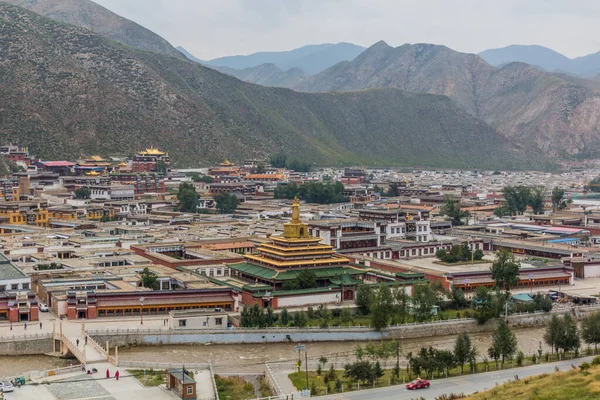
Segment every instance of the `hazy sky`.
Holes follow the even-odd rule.
[[[570,57],[576,57],[600,51],[600,1],[594,0],[326,0],[93,0],[105,7],[154,31],[176,46],[181,45],[197,57],[206,60],[226,55],[247,54],[259,51],[274,51],[287,50],[308,44],[350,42],[367,46],[383,39],[392,46],[420,42],[442,44],[459,51],[475,53],[486,49],[501,47],[511,44],[537,44],[549,47]]]

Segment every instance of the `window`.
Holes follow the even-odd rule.
[[[29,289],[29,285],[30,287],[29,283],[23,283],[22,285],[22,289]]]
[[[203,321],[202,326],[207,326],[207,322],[205,321]]]
[[[185,388],[187,388],[187,393],[188,395],[192,395],[193,393],[193,386],[189,385]]]
[[[178,326],[181,327],[186,327],[187,325],[187,320],[184,319],[182,320],[177,321],[179,322]]]
[[[223,321],[223,319],[221,318],[215,318],[215,325],[222,325]]]

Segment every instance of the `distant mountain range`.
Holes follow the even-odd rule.
[[[457,105],[446,96],[414,93],[391,88],[342,93],[301,93],[286,89],[265,87],[244,82],[181,57],[143,50],[158,43],[153,35],[145,36],[149,42],[136,42],[127,47],[96,34],[91,30],[105,31],[93,23],[90,30],[54,21],[19,7],[0,2],[0,143],[18,142],[44,158],[73,158],[93,154],[129,154],[151,144],[168,151],[176,165],[206,165],[227,158],[238,160],[250,157],[264,157],[281,150],[292,157],[324,165],[357,164],[382,165],[415,165],[463,168],[539,168],[546,165],[544,155],[514,144],[494,129]]]
[[[478,54],[491,65],[500,66],[512,62],[521,62],[540,67],[550,72],[563,72],[583,77],[592,78],[598,77],[600,73],[600,52],[595,53],[580,57],[571,59],[551,49],[542,46],[534,45],[511,45],[503,48],[487,50]]]

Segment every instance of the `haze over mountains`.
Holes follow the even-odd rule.
[[[523,62],[531,65],[538,66],[550,72],[563,72],[583,77],[596,78],[600,75],[600,52],[595,53],[584,56],[571,59],[551,49],[542,46],[534,45],[511,45],[503,48],[486,50],[478,54],[491,65],[500,66],[512,62]]]
[[[95,154],[130,153],[151,144],[167,150],[178,165],[204,165],[227,158],[238,160],[284,151],[292,156],[327,165],[343,163],[364,163],[374,165],[442,165],[451,167],[520,168],[534,165],[537,156],[516,147],[490,127],[468,114],[444,96],[409,93],[394,89],[371,90],[352,93],[310,94],[249,84],[187,60],[136,49],[107,40],[83,28],[58,23],[18,7],[0,3],[0,107],[2,118],[0,125],[0,142],[17,141],[41,156],[61,158]]]

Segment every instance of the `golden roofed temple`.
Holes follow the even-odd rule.
[[[148,148],[147,148],[144,150],[139,152],[138,154],[143,155],[147,155],[158,156],[163,155],[168,156],[168,153],[159,150],[159,149],[152,146]]]

